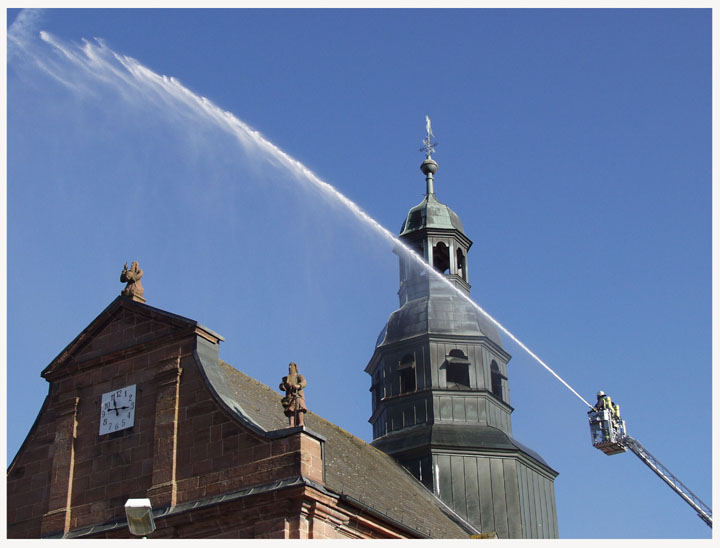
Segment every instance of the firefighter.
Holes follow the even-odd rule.
[[[604,409],[608,409],[613,411],[613,404],[611,398],[602,391],[597,392],[597,401],[593,409],[596,411],[600,411]]]
[[[603,390],[597,393],[597,401],[595,405],[592,409],[593,411],[598,412],[602,411],[606,409],[610,411],[610,421],[604,420],[602,422],[603,437],[605,441],[611,441],[613,438],[613,432],[617,429],[616,422],[614,415],[614,410],[613,403],[610,397],[605,394]]]

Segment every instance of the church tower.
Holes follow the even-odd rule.
[[[400,273],[399,308],[391,314],[377,341],[376,349],[365,371],[371,376],[373,445],[392,456],[456,512],[483,532],[496,532],[499,538],[558,538],[554,485],[555,472],[538,454],[516,441],[512,435],[508,363],[511,357],[504,349],[498,332],[493,323],[457,293],[469,294],[468,255],[472,242],[465,233],[458,215],[436,199],[433,180],[439,166],[431,156],[434,151],[428,118],[425,145],[426,158],[420,167],[425,176],[426,194],[422,202],[410,210],[398,238],[445,279],[432,275],[404,248],[397,246]]]

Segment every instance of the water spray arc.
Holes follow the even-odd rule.
[[[296,178],[335,202],[344,206],[352,215],[405,253],[430,275],[444,283],[481,313],[567,388],[588,407],[593,408],[584,398],[512,333],[425,261],[420,256],[333,186],[321,179],[308,168],[275,145],[230,112],[222,109],[206,98],[196,94],[181,84],[177,79],[157,74],[130,57],[117,54],[101,41],[94,42],[84,41],[82,46],[64,44],[43,30],[39,36],[77,70],[94,80],[113,87],[127,98],[129,92],[140,92],[143,101],[155,103],[159,107],[181,106],[189,109],[186,115],[199,117],[230,133],[243,146],[254,146],[269,155],[273,160],[293,174]],[[45,62],[28,50],[38,67],[67,87],[77,91],[76,85],[70,84],[57,65]]]

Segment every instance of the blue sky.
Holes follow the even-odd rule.
[[[711,83],[711,11],[706,10],[78,10],[27,11],[9,32],[7,83],[7,459],[12,461],[48,391],[40,371],[121,292],[119,275],[125,261],[139,260],[148,304],[191,318],[224,335],[221,358],[274,388],[292,359],[308,379],[308,407],[366,441],[371,440],[369,378],[364,372],[378,334],[397,304],[398,272],[390,244],[269,154],[167,93],[118,79],[116,53],[170,78],[232,114],[343,193],[394,234],[424,193],[420,149],[426,113],[432,118],[437,147],[436,197],[457,212],[474,244],[467,258],[473,298],[589,400],[602,388],[620,403],[630,432],[707,503],[711,503]],[[560,533],[563,538],[709,538],[710,531],[681,499],[632,455],[605,456],[590,445],[584,404],[506,337],[514,435],[561,473],[555,481]],[[90,70],[63,57],[58,46],[75,55],[84,38],[91,42],[85,52],[100,56]],[[18,10],[8,10],[8,27],[17,21]]]

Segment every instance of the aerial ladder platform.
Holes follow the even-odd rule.
[[[619,406],[613,403],[609,397],[602,392],[598,392],[598,402],[588,413],[592,443],[597,448],[607,455],[612,455],[626,452],[629,449],[687,503],[695,510],[697,514],[706,524],[712,528],[712,513],[710,508],[674,475],[638,441],[627,434],[625,421],[620,418]]]

